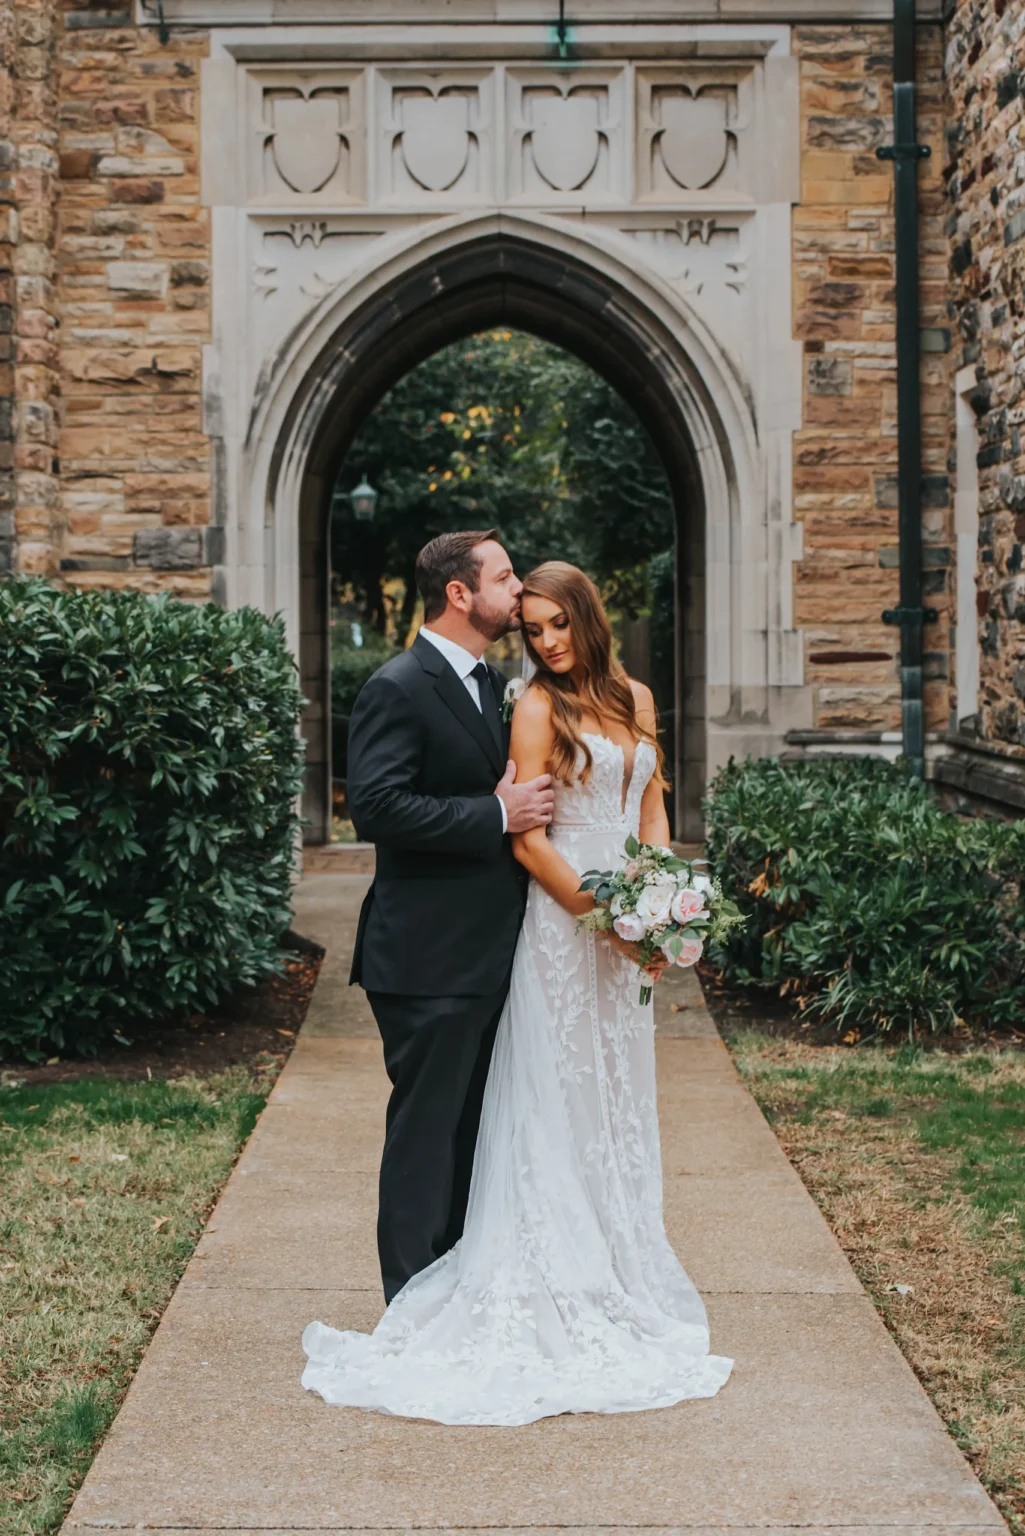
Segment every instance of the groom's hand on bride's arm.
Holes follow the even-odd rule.
[[[511,759],[507,765],[506,771],[496,788],[495,793],[505,808],[508,832],[512,834],[526,832],[551,822],[554,811],[554,795],[551,775],[546,773],[522,783],[516,783],[516,764]]]

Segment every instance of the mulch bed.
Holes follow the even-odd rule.
[[[289,1054],[307,1011],[325,951],[320,946],[290,931],[282,943],[288,954],[284,972],[226,998],[215,1010],[160,1024],[147,1020],[135,1030],[125,1024],[124,1033],[132,1043],[124,1047],[112,1042],[93,1057],[52,1060],[36,1065],[12,1059],[0,1063],[4,1074],[28,1085],[66,1082],[91,1077],[112,1077],[120,1079],[170,1078],[215,1072],[234,1065],[258,1062],[261,1067],[280,1069]]]

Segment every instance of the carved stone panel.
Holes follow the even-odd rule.
[[[629,230],[629,234],[642,249],[647,260],[661,271],[684,292],[700,295],[706,288],[717,285],[740,293],[747,282],[747,259],[741,248],[740,227],[736,221],[725,221],[715,217],[685,216],[668,223],[647,225]]]
[[[348,204],[363,200],[365,136],[363,125],[364,72],[338,69],[300,70],[253,68],[248,73],[249,198],[254,202],[322,201],[326,204]]]
[[[249,221],[250,299],[249,351],[253,359],[269,360],[280,342],[308,310],[345,281],[386,231],[366,220],[349,217],[297,216],[293,218],[260,217]]]
[[[622,200],[626,195],[626,100],[624,69],[575,69],[570,76],[558,69],[509,69],[506,75],[507,147],[506,180],[509,199],[541,203],[549,201]]]
[[[492,198],[494,194],[493,138],[494,86],[492,69],[451,69],[435,71],[420,69],[383,69],[377,72],[377,144],[376,197],[386,203],[418,204],[426,199],[466,202]]]
[[[685,66],[675,69],[644,69],[637,72],[636,95],[637,195],[641,201],[719,200],[740,194],[755,195],[753,184],[757,147],[752,143],[753,101],[752,70],[727,64],[718,68]]]
[[[630,239],[641,260],[659,274],[712,328],[743,368],[750,343],[749,253],[753,236],[752,216],[741,214],[684,214],[676,217],[636,214],[619,231]]]

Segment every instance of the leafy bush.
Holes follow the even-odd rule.
[[[926,787],[901,766],[867,758],[810,761],[784,767],[775,759],[728,764],[714,779],[707,805],[710,863],[750,920],[715,956],[728,981],[776,987],[808,1012],[855,1032],[943,1030],[961,1023],[982,1026],[1020,1021],[1025,1011],[1025,827],[981,819],[964,821],[939,809]]]
[[[208,1005],[239,984],[254,982],[278,968],[278,940],[288,924],[302,758],[297,726],[301,697],[280,622],[246,609],[230,612],[128,593],[58,591],[40,582],[18,581],[0,585],[0,1048],[34,1052],[45,1044],[82,1050],[149,1019]]]
[[[356,699],[366,682],[384,663],[397,653],[396,647],[375,634],[369,635],[364,631],[365,638],[362,647],[335,641],[332,648],[331,667],[332,713],[346,717],[351,715]]]

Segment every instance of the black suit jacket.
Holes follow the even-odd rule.
[[[360,692],[350,723],[347,785],[351,816],[360,838],[376,844],[376,875],[361,912],[350,979],[371,991],[423,996],[481,996],[497,991],[507,978],[523,915],[527,877],[513,856],[494,789],[506,766],[508,739],[499,744],[456,672],[430,642],[418,636],[411,649],[382,666]],[[488,673],[501,708],[505,679],[491,667]]]

